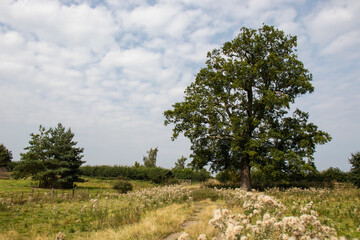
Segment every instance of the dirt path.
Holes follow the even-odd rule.
[[[186,229],[195,224],[199,222],[198,219],[198,215],[202,210],[204,207],[204,203],[198,203],[195,205],[195,209],[193,214],[190,218],[189,220],[185,221],[182,225],[182,230],[179,232],[174,233],[170,235],[163,239],[164,240],[177,240],[180,235],[184,232],[186,232]]]

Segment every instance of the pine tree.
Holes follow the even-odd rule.
[[[42,126],[39,127],[39,134],[30,134],[31,138],[29,142],[30,146],[26,147],[27,152],[21,154],[21,160],[18,166],[14,170],[14,176],[18,178],[25,178],[29,176],[39,183],[39,187],[50,188],[72,188],[75,181],[79,181],[79,168],[84,162],[82,160],[84,148],[75,147],[77,143],[73,141],[74,135],[69,128],[67,131],[60,122],[57,127],[47,130]]]

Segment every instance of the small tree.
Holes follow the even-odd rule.
[[[187,159],[187,158],[183,156],[176,161],[178,162],[175,162],[174,170],[175,169],[184,169],[185,167],[185,163]]]
[[[83,156],[82,154],[84,149],[82,148],[75,147],[77,143],[73,141],[74,134],[71,131],[71,129],[66,130],[60,122],[57,127],[47,130],[42,126],[39,127],[39,134],[30,134],[31,138],[29,142],[30,146],[26,147],[27,152],[21,154],[21,160],[14,170],[14,176],[18,178],[25,178],[29,176],[39,183],[39,187],[50,188],[72,188],[74,182],[79,180],[79,167],[85,162],[81,160]]]
[[[11,163],[12,159],[13,159],[12,152],[6,148],[3,144],[0,144],[0,168],[8,168],[10,163]]]
[[[156,160],[158,151],[158,147],[154,148],[156,149],[149,148],[151,149],[148,151],[147,150],[148,156],[143,156],[143,160],[145,168],[146,167],[155,167],[156,165]]]
[[[352,152],[351,157],[349,160],[349,161],[352,166],[350,172],[350,176],[351,180],[354,184],[355,185],[360,188],[360,152],[357,152],[353,154]]]

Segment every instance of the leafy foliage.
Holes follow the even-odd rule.
[[[338,168],[331,167],[327,169],[320,172],[320,175],[322,180],[328,182],[334,181],[339,182],[348,182],[349,180],[349,174],[343,171]]]
[[[303,175],[310,171],[314,171],[313,156],[316,144],[324,144],[332,138],[325,132],[318,130],[317,126],[308,122],[309,114],[297,109],[289,116],[290,104],[294,103],[296,98],[304,94],[313,92],[314,88],[311,83],[312,76],[295,54],[297,42],[296,37],[287,35],[271,26],[265,25],[257,31],[253,29],[242,28],[240,33],[234,40],[225,43],[221,49],[215,49],[208,55],[207,66],[201,69],[193,83],[186,89],[184,101],[174,104],[172,110],[165,111],[165,125],[175,124],[173,131],[173,140],[182,132],[192,142],[193,160],[192,165],[201,168],[209,163],[212,170],[217,171],[228,169],[236,172],[241,175],[241,187],[249,190],[251,186],[250,179],[250,170],[253,165],[275,178],[288,174],[294,174]]]
[[[29,176],[39,183],[39,187],[52,188],[72,188],[74,182],[79,180],[79,167],[85,162],[81,160],[83,156],[82,154],[84,149],[76,147],[74,146],[78,143],[73,141],[74,134],[71,131],[71,129],[66,130],[60,122],[57,127],[47,130],[42,126],[39,127],[39,134],[30,133],[31,139],[29,142],[30,146],[26,147],[27,152],[21,154],[21,160],[14,170],[14,176],[18,178],[25,178]]]
[[[205,169],[195,170],[191,168],[186,168],[182,169],[172,169],[172,172],[175,178],[182,180],[191,180],[195,182],[200,182],[208,180],[211,177],[209,172]]]
[[[360,152],[355,152],[357,153],[352,153],[350,158],[349,161],[352,166],[350,172],[351,180],[354,184],[355,185],[360,188]]]
[[[182,156],[182,157],[178,159],[175,163],[175,165],[173,169],[184,169],[185,167],[185,163],[187,159],[186,157]]]
[[[149,148],[151,149],[148,151],[147,150],[148,156],[144,156],[143,158],[144,166],[147,167],[155,167],[156,165],[156,160],[158,151],[158,147],[154,148],[156,149]]]
[[[168,179],[172,178],[172,173],[170,170],[158,167],[153,167],[149,168],[144,166],[108,166],[104,165],[102,166],[86,166],[80,167],[80,171],[81,175],[90,177],[103,178],[118,178],[136,180],[151,181],[158,184],[166,183]]]
[[[6,148],[3,144],[0,144],[0,168],[8,168],[11,163],[12,159],[13,159],[12,152]]]
[[[114,189],[121,193],[126,193],[133,190],[133,187],[131,183],[127,181],[121,180],[119,180],[114,184],[113,189]]]

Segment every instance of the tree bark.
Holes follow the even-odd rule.
[[[251,186],[250,169],[250,161],[249,156],[247,156],[242,159],[241,169],[241,189],[248,191],[251,191]]]

